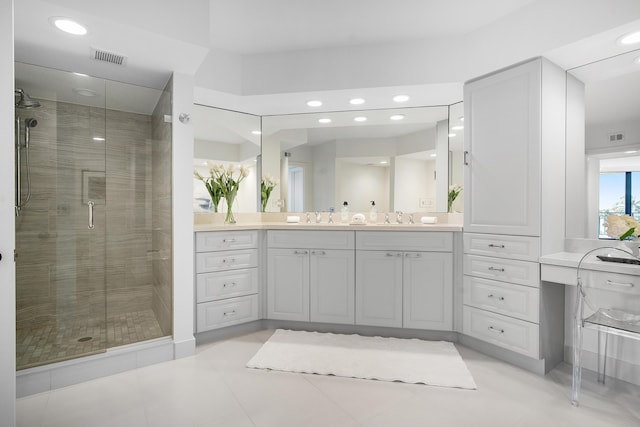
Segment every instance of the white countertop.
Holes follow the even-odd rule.
[[[463,228],[461,224],[438,223],[436,224],[386,224],[382,223],[374,224],[358,224],[334,223],[311,223],[301,222],[297,223],[275,222],[254,222],[252,223],[220,224],[221,223],[207,224],[198,224],[194,225],[194,232],[213,231],[259,230],[334,230],[351,231],[355,230],[362,231],[408,231],[431,232],[460,232]]]
[[[550,254],[540,257],[539,261],[541,265],[541,279],[545,281],[572,285],[576,284],[577,267],[581,259],[586,252],[579,253],[575,252],[562,252]],[[582,268],[586,270],[624,274],[640,275],[640,266],[620,263],[608,262],[603,261],[589,257],[590,258],[582,263]],[[593,255],[607,254],[608,253],[604,250]],[[611,256],[619,256],[615,252]]]

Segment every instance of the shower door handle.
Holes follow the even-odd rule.
[[[90,229],[94,229],[93,212],[93,208],[95,204],[92,200],[87,203],[88,207],[88,228]]]

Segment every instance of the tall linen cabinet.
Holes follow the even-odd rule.
[[[547,372],[563,359],[564,333],[564,291],[563,286],[540,282],[539,256],[564,250],[565,228],[566,136],[567,76],[565,71],[543,58],[536,58],[467,82],[464,88],[465,116],[465,169],[463,317],[463,333],[471,343],[489,353],[541,373]]]

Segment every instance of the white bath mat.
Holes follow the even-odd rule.
[[[452,343],[441,341],[426,341],[414,339],[403,339],[285,330],[278,329],[246,365],[250,368],[295,372],[400,382],[469,389],[477,389],[476,385],[465,363]]]

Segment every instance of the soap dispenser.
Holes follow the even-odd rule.
[[[343,202],[343,206],[341,209],[341,220],[343,223],[348,222],[349,217],[349,213],[348,202],[346,201]]]
[[[371,201],[371,208],[369,214],[369,219],[371,223],[375,224],[377,220],[377,209],[375,203],[375,201]]]

